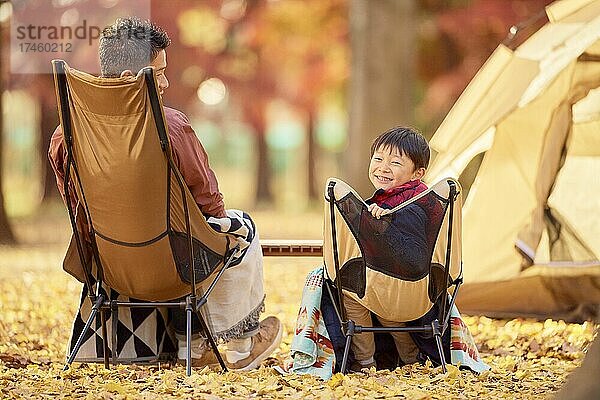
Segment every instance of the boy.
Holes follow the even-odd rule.
[[[383,133],[376,138],[371,147],[371,159],[368,172],[369,178],[376,190],[373,196],[367,200],[368,209],[374,217],[379,218],[389,212],[388,210],[404,202],[426,190],[427,186],[421,181],[429,162],[430,154],[428,143],[422,135],[410,128],[400,127],[395,127]],[[349,369],[356,371],[376,365],[374,358],[375,346],[373,333],[365,333],[353,336],[352,347],[356,361]],[[418,349],[408,332],[391,332],[400,358],[404,364],[409,364],[417,361]],[[344,302],[349,319],[354,320],[358,325],[372,326],[371,311],[348,296],[345,296]],[[402,326],[402,323],[387,320],[378,315],[379,322],[384,326]]]

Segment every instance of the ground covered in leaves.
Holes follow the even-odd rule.
[[[76,364],[68,372],[61,372],[72,321],[77,305],[80,285],[60,270],[60,262],[68,238],[65,224],[58,222],[42,226],[25,223],[18,226],[19,235],[26,238],[19,247],[0,247],[0,398],[172,399],[319,398],[399,398],[422,399],[471,398],[506,398],[537,399],[549,396],[562,386],[570,372],[579,366],[598,328],[591,323],[571,324],[553,320],[541,321],[523,319],[497,320],[484,317],[465,317],[485,361],[492,367],[491,371],[478,375],[451,366],[446,374],[428,365],[414,365],[391,371],[372,371],[344,376],[338,374],[326,382],[310,376],[280,375],[270,366],[281,365],[288,354],[302,285],[306,273],[318,264],[319,259],[267,259],[265,267],[267,298],[267,313],[279,316],[284,323],[285,333],[282,345],[260,369],[250,372],[221,374],[207,369],[194,371],[191,377],[186,377],[184,367],[167,365],[121,365],[108,370],[97,364]]]

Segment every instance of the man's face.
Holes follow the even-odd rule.
[[[169,85],[169,82],[165,74],[166,68],[167,67],[166,52],[165,50],[161,50],[158,54],[156,58],[150,63],[150,66],[154,67],[158,85],[159,94],[162,95],[165,89],[167,89]]]

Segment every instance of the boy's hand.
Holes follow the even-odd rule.
[[[389,210],[378,206],[378,205],[374,203],[369,205],[368,206],[368,210],[372,215],[378,219],[383,215],[389,214]]]

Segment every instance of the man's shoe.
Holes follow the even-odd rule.
[[[263,361],[276,349],[280,346],[283,330],[282,323],[277,317],[269,316],[260,322],[258,333],[251,337],[252,343],[250,354],[246,357],[235,362],[230,362],[227,360],[232,358],[233,353],[239,354],[240,353],[227,351],[225,362],[229,369],[239,371],[246,371],[258,368]]]
[[[192,341],[191,359],[192,367],[199,368],[206,366],[217,366],[219,363],[216,356],[210,347],[209,347],[204,339],[196,339]],[[185,340],[178,340],[178,364],[186,365],[186,354],[187,346]]]

